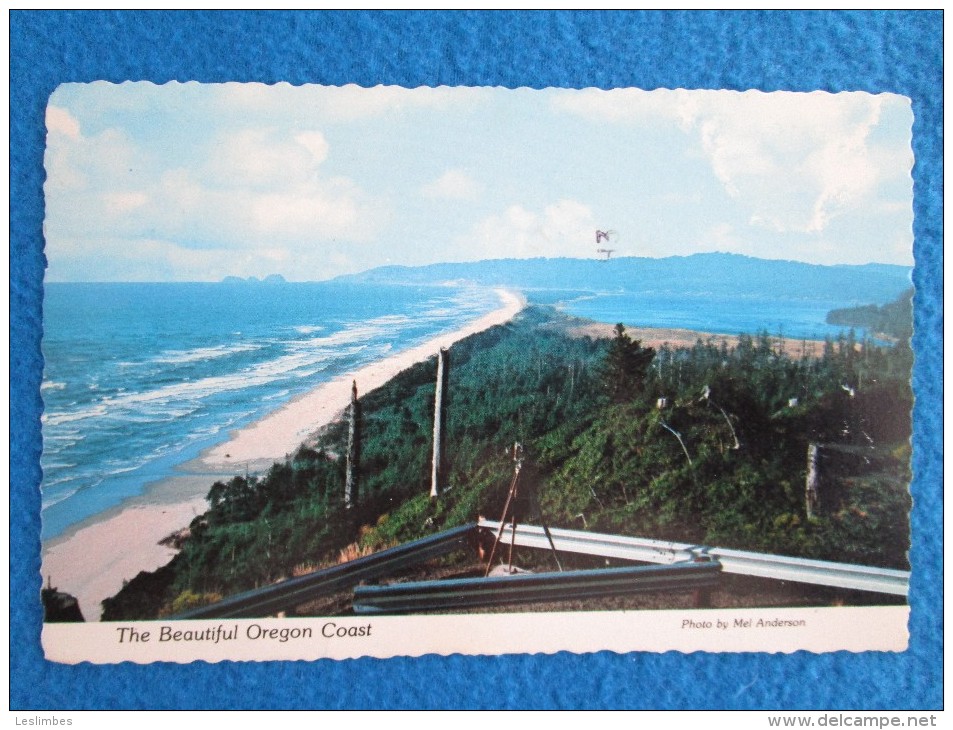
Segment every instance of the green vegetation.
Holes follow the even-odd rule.
[[[656,354],[654,348],[642,348],[640,341],[634,341],[626,334],[624,324],[618,323],[615,329],[615,336],[608,348],[600,372],[600,379],[610,401],[616,403],[629,401],[643,392],[649,368]]]
[[[208,512],[194,521],[182,552],[165,569],[138,577],[104,605],[104,619],[153,618],[339,561],[341,554],[378,549],[487,516],[499,517],[513,470],[510,448],[516,440],[526,447],[525,479],[551,525],[902,568],[907,567],[911,352],[906,343],[884,348],[849,336],[826,343],[819,358],[786,356],[767,335],[740,337],[734,348],[700,340],[691,349],[644,348],[619,326],[614,339],[600,340],[569,336],[563,318],[549,309],[530,307],[510,323],[468,338],[450,349],[449,490],[436,501],[428,499],[435,359],[414,366],[361,399],[363,422],[360,498],[350,510],[343,507],[345,423],[332,425],[314,448],[302,447],[288,463],[276,464],[263,477],[237,477],[211,486]],[[821,443],[821,510],[809,520],[803,508],[807,445]]]
[[[882,306],[868,305],[858,307],[832,310],[826,317],[827,323],[843,326],[864,328],[874,333],[899,340],[908,341],[912,335],[913,322],[912,317],[912,298],[915,290],[910,288],[894,301]]]

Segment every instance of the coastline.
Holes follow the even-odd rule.
[[[100,620],[101,601],[116,594],[126,582],[143,571],[154,571],[168,563],[179,551],[161,544],[161,540],[185,526],[207,509],[204,496],[212,483],[208,475],[170,477],[154,485],[148,493],[132,499],[75,525],[62,534],[42,545],[41,556],[41,573],[44,587],[50,582],[51,586],[76,597],[86,622]]]
[[[510,320],[527,305],[524,297],[512,291],[496,288],[502,306],[456,330],[438,335],[424,343],[363,367],[349,374],[339,377],[295,398],[259,420],[230,434],[228,440],[205,451],[195,460],[186,465],[189,471],[214,472],[248,468],[254,471],[292,453],[305,441],[323,427],[331,423],[346,409],[350,402],[352,383],[356,382],[359,395],[363,395],[383,385],[402,371],[467,337]]]
[[[226,441],[203,452],[199,457],[177,467],[178,474],[148,485],[145,493],[70,527],[41,546],[41,573],[44,587],[49,580],[54,587],[77,598],[86,621],[99,621],[102,600],[112,596],[141,571],[153,571],[169,562],[177,550],[158,544],[163,538],[188,525],[194,517],[206,511],[205,496],[214,480],[229,477],[244,470],[261,471],[296,450],[300,444],[336,419],[350,403],[352,381],[357,381],[361,395],[388,382],[400,372],[460,340],[494,326],[507,322],[526,306],[525,298],[513,291],[496,289],[502,306],[456,330],[439,335],[418,346],[400,352],[314,388],[253,423],[230,433]]]
[[[496,288],[502,306],[456,330],[436,336],[422,344],[397,353],[315,387],[249,425],[228,434],[228,439],[175,468],[176,474],[147,485],[145,493],[76,524],[42,545],[42,576],[44,586],[49,579],[53,586],[76,597],[87,621],[99,621],[102,599],[115,595],[125,583],[143,571],[153,571],[167,564],[177,551],[158,542],[187,525],[206,510],[205,496],[213,482],[242,472],[261,473],[296,450],[342,414],[350,402],[352,382],[356,381],[360,396],[375,390],[404,370],[467,337],[510,320],[527,305],[525,299],[516,292]],[[699,339],[736,344],[737,336],[704,333],[692,330],[636,327],[627,328],[627,333],[647,346],[691,347]],[[566,329],[573,336],[613,337],[613,325],[578,320]],[[782,347],[792,356],[806,350],[819,355],[823,342],[787,340]]]

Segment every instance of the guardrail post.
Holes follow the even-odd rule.
[[[693,603],[695,608],[711,608],[711,586],[704,586],[695,590],[693,594]],[[707,548],[692,550],[692,563],[696,564],[713,562],[712,558],[707,553]]]

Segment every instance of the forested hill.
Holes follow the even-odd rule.
[[[858,307],[831,310],[826,317],[827,323],[844,326],[862,328],[875,333],[900,340],[908,340],[913,334],[913,312],[912,301],[914,290],[910,288],[904,292],[897,299],[882,306],[872,304]]]
[[[864,303],[885,303],[894,299],[910,285],[910,267],[881,264],[825,266],[792,261],[770,260],[726,253],[706,253],[662,258],[623,257],[606,260],[561,258],[503,259],[464,263],[441,263],[418,267],[386,266],[339,278],[343,281],[390,284],[432,284],[463,281],[488,286],[504,286],[523,289],[582,289],[596,291],[699,292],[737,296],[756,296],[806,298],[825,297],[836,291],[839,298]]]

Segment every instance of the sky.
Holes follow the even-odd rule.
[[[908,98],[886,94],[656,90],[346,87],[234,84],[97,83],[60,85],[48,103],[44,229],[49,281],[217,281],[224,277],[281,275],[291,281],[322,280],[387,264],[415,265],[500,258],[560,257],[599,258],[598,248],[614,248],[613,256],[659,257],[717,251],[822,264],[890,263],[912,266],[912,110]],[[596,231],[609,231],[609,241],[596,242]]]

